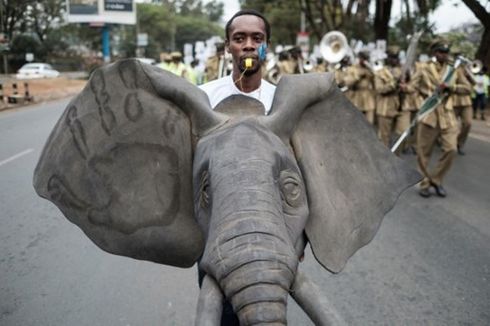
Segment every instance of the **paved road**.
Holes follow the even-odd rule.
[[[114,256],[103,252],[90,242],[78,228],[67,221],[54,205],[36,196],[31,186],[32,172],[46,138],[68,101],[64,100],[0,113],[0,326],[21,325],[88,325],[189,325],[193,323],[198,291],[196,283],[197,275],[195,268],[180,269]],[[469,140],[465,157],[458,156],[446,184],[450,197],[423,199],[418,196],[415,189],[408,190],[385,219],[375,239],[352,258],[340,274],[332,275],[322,269],[309,252],[300,267],[319,284],[323,292],[328,295],[333,309],[350,325],[490,325],[490,150],[489,125],[479,122]],[[313,325],[291,300],[287,317],[291,325]],[[414,162],[414,156],[405,156],[407,160]]]

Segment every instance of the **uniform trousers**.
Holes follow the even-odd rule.
[[[455,106],[454,109],[455,115],[460,118],[461,124],[460,132],[457,139],[457,144],[458,148],[463,148],[469,134],[471,128],[472,116],[472,107],[470,106]]]
[[[390,147],[391,137],[393,131],[399,123],[398,122],[398,116],[390,117],[377,115],[378,133],[378,137],[385,146]]]
[[[450,127],[445,129],[440,129],[438,125],[436,128],[432,127],[423,123],[419,123],[417,130],[417,159],[419,168],[424,177],[420,184],[420,189],[426,189],[433,185],[440,186],[444,177],[450,169],[457,150],[457,140],[459,129],[457,126]],[[430,157],[439,136],[441,143],[441,148],[442,152],[433,171],[429,171],[429,166]]]
[[[397,119],[397,123],[395,127],[395,133],[398,137],[410,126],[411,122],[415,117],[417,113],[417,110],[411,111],[405,110],[400,112],[400,114]],[[411,147],[415,150],[416,144],[416,132],[417,124],[412,129],[410,134],[402,143],[397,151],[398,152]]]
[[[370,110],[372,111],[362,111],[362,112],[364,115],[367,121],[372,125],[374,125],[374,110]]]

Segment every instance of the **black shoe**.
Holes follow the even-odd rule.
[[[430,194],[429,188],[422,188],[424,189],[419,189],[419,195],[425,198],[427,198],[431,196],[431,192]]]
[[[481,120],[485,121],[486,119],[484,115],[482,115],[481,118]]]
[[[457,151],[459,155],[465,155],[465,153],[462,148],[458,146]]]
[[[447,192],[445,190],[442,185],[438,185],[432,184],[432,185],[434,188],[436,192],[437,196],[441,197],[445,197],[447,196]]]

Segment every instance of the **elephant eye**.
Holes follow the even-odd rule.
[[[302,189],[299,181],[295,178],[289,175],[282,178],[281,187],[282,194],[284,199],[288,205],[295,207],[300,205],[301,201]]]
[[[199,200],[201,208],[207,208],[209,205],[210,200],[209,193],[209,182],[208,173],[209,172],[205,171],[201,175],[199,196],[200,196]]]

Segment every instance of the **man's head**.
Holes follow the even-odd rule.
[[[216,48],[216,54],[219,55],[223,55],[225,50],[225,44],[223,42],[219,42],[215,44]]]
[[[370,53],[367,51],[361,51],[358,53],[358,57],[359,61],[364,62],[366,62],[370,60]]]
[[[227,23],[225,29],[226,36],[225,45],[228,52],[232,54],[234,68],[246,76],[252,75],[258,72],[260,73],[261,64],[265,59],[265,55],[266,49],[270,41],[270,26],[264,15],[254,10],[248,9],[237,12]],[[252,63],[251,67],[246,67],[246,59],[252,59]]]
[[[431,43],[430,48],[431,53],[436,59],[439,63],[443,63],[447,62],[450,49],[448,42],[445,39],[438,37]]]
[[[170,54],[171,58],[172,61],[176,63],[180,62],[182,59],[182,53],[178,51],[175,51]]]
[[[386,58],[386,64],[390,66],[397,66],[399,63],[399,61],[400,47],[395,45],[391,45],[393,46],[389,46],[386,52],[387,57]]]
[[[166,52],[162,52],[160,55],[160,58],[162,62],[170,63],[171,62],[171,58],[170,54]]]

